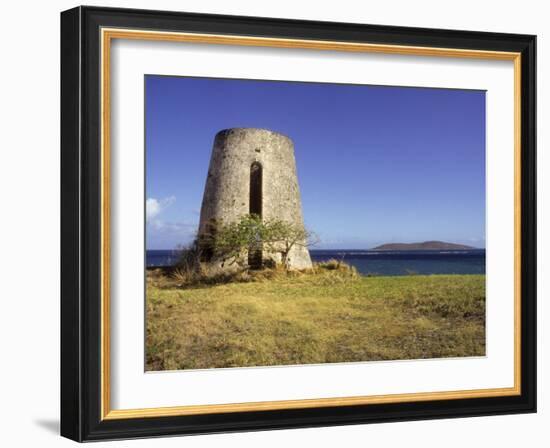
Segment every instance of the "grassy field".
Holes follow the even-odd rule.
[[[147,274],[147,305],[146,370],[163,370],[347,362],[445,357],[479,356],[485,354],[485,275],[453,275],[386,277],[362,277],[351,271],[319,269],[313,274],[275,275],[246,282],[178,287],[174,281],[156,272]]]

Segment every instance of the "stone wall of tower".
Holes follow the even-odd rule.
[[[207,177],[201,210],[199,229],[199,236],[207,231],[207,224],[213,221],[226,223],[238,220],[241,216],[249,213],[250,187],[250,169],[254,161],[262,165],[262,219],[278,219],[303,227],[303,219],[299,187],[297,177],[293,143],[287,136],[265,129],[241,128],[220,131],[215,138]],[[312,267],[309,252],[303,245],[296,245],[289,257],[291,268],[302,269]]]

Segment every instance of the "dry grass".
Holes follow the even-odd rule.
[[[164,289],[169,288],[194,288],[231,283],[258,282],[269,280],[285,280],[298,278],[311,280],[313,276],[319,281],[339,282],[360,277],[355,268],[337,260],[329,260],[325,262],[316,263],[312,269],[298,271],[294,269],[290,271],[280,266],[274,268],[259,270],[243,270],[231,272],[209,269],[207,265],[201,264],[198,269],[177,267],[167,273],[161,268],[148,271],[147,276],[148,285]],[[333,271],[328,276],[326,271]]]
[[[240,274],[225,283],[219,279],[198,281],[164,276],[158,271],[149,272],[147,286],[147,370],[186,369],[300,364],[445,357],[479,356],[485,354],[485,275],[474,275],[379,277],[362,277],[347,265],[332,260],[306,272],[271,270]]]

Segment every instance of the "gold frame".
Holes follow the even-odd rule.
[[[240,36],[148,31],[131,29],[101,28],[101,167],[101,258],[102,262],[101,275],[101,413],[102,420],[193,415],[215,413],[292,409],[422,401],[511,396],[521,395],[521,271],[520,267],[521,251],[521,53],[507,52],[378,44]],[[514,62],[514,281],[514,387],[469,390],[327,398],[238,403],[211,405],[201,405],[115,410],[110,408],[110,211],[110,52],[112,39],[122,39],[201,43],[220,45],[231,45],[378,53],[423,56],[453,57],[479,59],[506,60]]]

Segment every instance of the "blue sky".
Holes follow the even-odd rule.
[[[294,140],[296,161],[306,227],[318,234],[321,241],[315,248],[368,248],[387,242],[410,242],[440,240],[485,247],[485,91],[287,82],[174,77],[146,75],[145,80],[146,110],[146,249],[171,249],[190,242],[197,228],[204,185],[214,136],[219,130],[234,127],[253,127],[266,128],[286,134]]]

